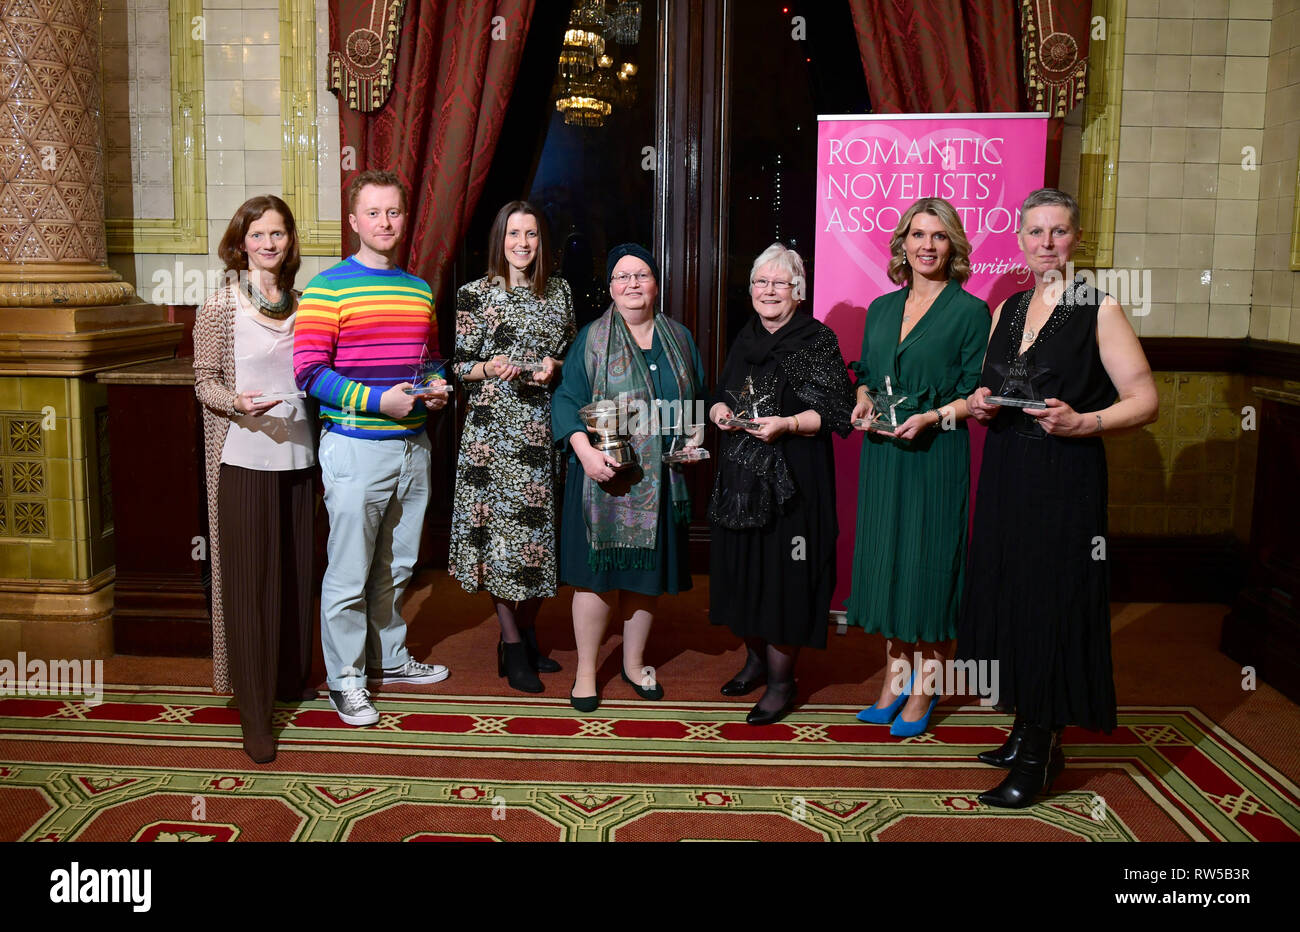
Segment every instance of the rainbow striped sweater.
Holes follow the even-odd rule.
[[[297,386],[319,400],[324,429],[350,436],[377,439],[409,437],[422,432],[426,417],[426,407],[418,401],[407,418],[393,419],[380,412],[380,400],[384,390],[410,379],[431,334],[433,297],[427,282],[400,269],[372,269],[350,257],[315,276],[302,294],[295,324],[293,360]]]

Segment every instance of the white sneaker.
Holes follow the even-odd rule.
[[[329,690],[330,703],[344,723],[355,726],[373,725],[379,721],[379,714],[370,700],[368,691],[364,688],[355,688],[341,691]]]
[[[448,678],[449,670],[446,666],[435,664],[424,664],[410,659],[403,666],[390,670],[375,671],[367,670],[367,676],[369,683],[382,685],[399,683],[418,684],[427,684],[436,683]]]

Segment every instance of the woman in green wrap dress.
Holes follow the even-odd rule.
[[[858,374],[855,426],[866,432],[861,455],[858,515],[848,622],[886,636],[887,668],[877,703],[857,714],[861,721],[892,724],[891,734],[904,737],[924,733],[939,692],[937,677],[957,623],[963,586],[968,515],[970,453],[965,398],[978,383],[990,319],[987,305],[960,287],[970,273],[970,246],[956,212],[946,200],[925,197],[905,211],[891,238],[890,278],[904,287],[874,300],[868,310],[860,360],[851,366]]]

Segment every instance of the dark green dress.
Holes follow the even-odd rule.
[[[847,622],[909,643],[946,641],[955,635],[964,583],[970,468],[969,435],[964,420],[953,430],[931,427],[909,443],[873,433],[865,434],[861,456],[858,508],[851,593],[847,607]],[[914,413],[935,409],[970,394],[978,384],[991,318],[987,305],[951,280],[926,314],[899,344],[903,311],[909,287],[877,298],[868,308],[860,361],[851,364],[859,383],[880,390],[888,374],[895,394],[909,397],[897,410],[899,424]]]
[[[630,568],[592,569],[588,562],[590,551],[582,502],[584,482],[589,481],[567,438],[574,432],[585,429],[576,413],[593,399],[584,361],[590,324],[579,331],[565,358],[562,382],[552,401],[551,417],[554,439],[567,453],[567,471],[561,517],[559,574],[561,583],[600,592],[626,590],[646,595],[674,594],[692,588],[686,525],[677,523],[671,517],[672,504],[665,472],[672,467],[660,464],[665,473],[661,494],[656,542],[657,564],[654,569]],[[679,400],[678,384],[656,332],[651,349],[642,351],[653,382],[653,396],[670,402]],[[695,369],[697,385],[706,385],[697,345],[690,340],[690,363]]]

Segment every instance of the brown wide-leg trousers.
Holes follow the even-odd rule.
[[[230,676],[244,736],[270,736],[274,700],[298,701],[311,673],[311,637],[314,470],[266,471],[221,464],[218,495],[222,588]]]

